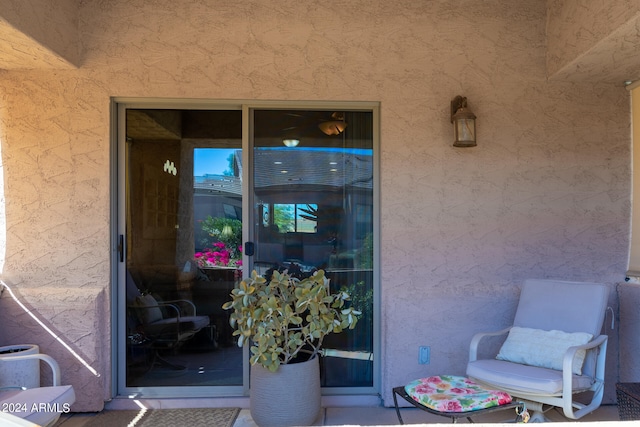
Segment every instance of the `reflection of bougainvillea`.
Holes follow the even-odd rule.
[[[214,249],[206,249],[201,252],[196,252],[194,255],[195,259],[200,267],[212,267],[217,266],[234,267],[238,267],[242,266],[241,256],[242,248],[240,245],[236,250],[226,248],[224,242],[218,242],[213,244]]]
[[[201,226],[202,231],[206,234],[206,238],[201,240],[199,247],[211,248],[215,242],[223,242],[228,250],[239,247],[242,243],[242,223],[240,220],[221,217],[214,217],[208,216],[205,220],[199,221]]]

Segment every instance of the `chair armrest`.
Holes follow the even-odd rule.
[[[577,351],[581,349],[589,350],[597,347],[599,350],[596,361],[594,382],[595,380],[596,389],[591,388],[597,394],[602,394],[601,390],[604,385],[604,380],[606,353],[608,335],[600,335],[589,342],[583,345],[569,347],[565,353],[563,360],[563,396],[569,396],[573,394],[573,374],[572,370],[573,366],[573,359]],[[563,401],[563,409],[565,416],[572,415],[568,418],[577,419],[592,411],[600,405],[600,400],[585,406],[574,412],[571,399]]]
[[[145,305],[143,306],[139,305],[127,306],[135,310],[147,310],[153,308],[166,308],[168,307],[172,309],[172,311],[175,311],[175,316],[171,316],[171,318],[175,318],[179,319],[181,317],[181,313],[180,309],[177,305],[166,302],[158,302],[158,304],[156,305]]]
[[[192,301],[184,299],[179,299],[175,300],[168,300],[161,302],[164,303],[170,303],[174,304],[179,303],[184,303],[190,308],[192,313],[190,315],[194,316],[198,315],[196,313],[196,307],[194,303]]]
[[[180,308],[180,307],[174,304],[168,302],[164,302],[160,303],[159,301],[159,307],[171,308],[172,312],[175,312],[175,316],[170,316],[167,318],[173,318],[177,319],[177,322],[179,322],[182,315]]]
[[[21,355],[20,356],[12,355],[8,357],[0,355],[0,361],[17,361],[24,360],[39,359],[47,363],[50,367],[52,372],[53,382],[53,386],[61,386],[61,377],[60,368],[58,364],[55,359],[48,355],[40,353],[35,354]]]
[[[569,347],[566,351],[563,358],[563,372],[568,371],[570,374],[573,370],[573,364],[575,355],[577,351],[582,350],[587,350],[603,346],[608,341],[608,336],[604,335],[600,335],[586,344]],[[599,354],[597,364],[599,364],[600,360],[600,354]]]
[[[469,357],[469,362],[477,361],[477,353],[478,347],[482,339],[493,336],[498,336],[507,334],[510,330],[511,326],[504,329],[498,331],[490,332],[481,332],[474,335],[472,339],[470,344]]]

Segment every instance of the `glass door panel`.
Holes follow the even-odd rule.
[[[171,390],[174,395],[188,394],[172,388],[243,386],[243,351],[234,344],[227,311],[220,308],[241,276],[242,206],[241,150],[242,146],[242,111],[166,110],[127,109],[126,114],[126,175],[125,179],[126,231],[126,290],[125,387],[129,390],[144,390],[146,394],[162,394],[161,390]]]
[[[345,287],[352,296],[352,304],[364,313],[356,329],[326,338],[324,347],[329,353],[321,359],[323,387],[342,394],[374,390],[374,228],[374,110],[243,109],[215,110],[183,109],[147,109],[121,105],[119,109],[120,173],[119,233],[121,250],[118,299],[119,393],[161,397],[234,396],[248,394],[248,349],[238,348],[228,321],[230,313],[220,308],[240,279],[254,269],[263,275],[275,267],[306,276],[316,269],[324,269],[334,291]],[[242,241],[253,241],[253,255],[243,253]],[[190,319],[184,324],[173,320],[177,312]],[[243,153],[243,139],[250,151]]]
[[[253,197],[255,209],[254,234],[255,254],[252,258],[252,268],[266,276],[271,269],[287,270],[302,277],[323,268],[331,281],[332,292],[345,288],[352,296],[352,305],[364,313],[355,330],[327,337],[323,346],[329,354],[321,359],[323,387],[373,387],[373,291],[373,218],[374,188],[373,115],[371,111],[350,111],[257,109],[253,112]]]

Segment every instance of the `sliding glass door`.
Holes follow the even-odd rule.
[[[324,347],[328,354],[321,359],[323,387],[373,387],[373,312],[374,278],[373,274],[374,196],[373,112],[369,111],[278,109],[257,109],[253,112],[253,181],[255,254],[251,263],[259,273],[269,276],[272,270],[287,270],[301,278],[309,276],[319,269],[325,270],[333,292],[345,288],[353,298],[351,304],[364,314],[355,330],[327,337]]]
[[[121,393],[137,392],[149,396],[184,396],[210,394],[242,394],[245,388],[243,350],[235,345],[226,310],[221,307],[242,275],[242,216],[243,208],[242,185],[242,110],[230,110],[121,108],[120,117],[123,122],[124,142],[120,144],[123,191],[124,226],[119,234],[123,251],[120,255],[121,279],[119,298],[122,323],[120,330],[119,380]]]
[[[326,357],[322,358],[322,380],[326,393],[368,393],[376,391],[375,358],[376,349],[375,292],[376,200],[375,106],[350,108],[348,104],[329,108],[285,108],[218,105],[136,101],[118,103],[118,224],[113,236],[118,243],[117,282],[113,297],[117,304],[117,378],[119,394],[170,397],[247,395],[249,388],[248,349],[239,348],[228,321],[230,314],[221,308],[235,285],[254,270],[266,275],[272,269],[285,269],[303,276],[324,268],[334,290],[346,288],[352,296],[352,304],[364,313],[357,329],[326,339]]]

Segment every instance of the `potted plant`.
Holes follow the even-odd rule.
[[[320,376],[318,359],[324,337],[329,334],[355,328],[360,312],[354,308],[345,306],[350,296],[344,290],[331,294],[329,288],[329,281],[322,270],[315,271],[311,276],[300,279],[291,275],[286,269],[282,272],[274,271],[268,279],[260,276],[254,271],[250,278],[244,279],[231,293],[232,300],[224,304],[222,308],[232,310],[229,323],[236,328],[233,334],[238,337],[238,346],[250,345],[251,383],[250,401],[252,418],[260,427],[277,426],[310,425],[320,415]]]

